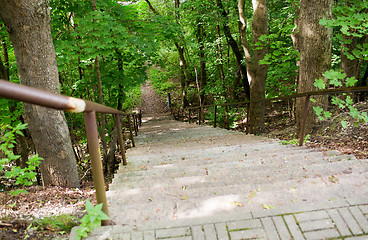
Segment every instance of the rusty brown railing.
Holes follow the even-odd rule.
[[[118,130],[118,143],[122,153],[123,165],[127,165],[127,162],[125,152],[125,143],[121,129],[120,115],[125,115],[128,119],[128,126],[130,134],[130,140],[132,141],[132,145],[135,146],[132,125],[134,125],[134,131],[136,136],[138,132],[138,128],[141,123],[141,113],[125,113],[109,107],[96,103],[77,98],[70,97],[59,94],[51,93],[31,87],[13,83],[0,79],[0,97],[6,98],[60,110],[77,113],[84,113],[86,131],[88,148],[91,160],[93,181],[95,186],[97,203],[103,203],[103,207],[102,210],[108,215],[107,201],[106,199],[104,178],[103,174],[98,134],[96,117],[96,113],[114,114],[115,116],[116,126]],[[106,220],[103,224],[107,224]],[[131,120],[133,121],[131,125]]]
[[[201,124],[202,119],[204,115],[204,109],[207,108],[214,107],[214,127],[218,126],[217,125],[217,107],[222,106],[220,107],[230,106],[247,105],[246,123],[247,125],[246,129],[246,133],[248,133],[249,125],[249,110],[250,104],[254,103],[267,102],[277,102],[287,100],[300,98],[305,97],[305,100],[303,114],[303,120],[299,136],[299,146],[302,146],[304,141],[305,135],[305,127],[307,119],[308,109],[311,96],[322,95],[331,95],[344,93],[361,92],[368,92],[368,87],[352,87],[350,88],[328,89],[327,90],[313,91],[295,94],[279,97],[260,100],[244,101],[232,103],[214,104],[198,106],[182,108],[179,109],[177,113],[177,118],[184,121],[185,110],[188,110],[188,118],[191,122],[191,114],[192,110],[199,109],[198,120],[198,124]]]

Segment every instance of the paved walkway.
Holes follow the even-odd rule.
[[[258,211],[241,211],[235,214],[212,217],[171,221],[164,221],[152,222],[135,227],[118,225],[102,227],[94,231],[88,239],[95,240],[109,239],[136,240],[142,239],[147,240],[159,239],[182,240],[211,240],[268,239],[272,240],[281,239],[331,239],[364,240],[368,240],[368,198],[356,198],[315,204],[311,204]]]
[[[95,229],[88,239],[161,239],[182,240],[219,239],[228,240],[251,239],[368,239],[368,160],[357,160],[354,156],[339,155],[335,150],[327,154],[311,149],[280,145],[279,141],[210,127],[178,122],[167,116],[155,116],[146,118],[136,140],[137,147],[127,151],[129,166],[121,166],[107,192],[110,216],[116,225]],[[70,239],[75,238],[72,232]]]

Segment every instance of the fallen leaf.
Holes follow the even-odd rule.
[[[153,202],[153,199],[152,198],[148,198],[149,201]]]
[[[329,179],[332,183],[336,183],[340,180],[338,178],[333,175],[329,177]]]
[[[275,206],[264,204],[261,206],[265,209],[273,209],[274,207]]]
[[[239,202],[236,201],[233,203],[240,207],[243,207],[245,205]]]
[[[182,198],[181,199],[181,200],[185,200],[189,197],[185,196]]]

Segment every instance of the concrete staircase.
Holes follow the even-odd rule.
[[[316,150],[282,144],[277,140],[220,129],[175,121],[169,116],[161,116],[144,117],[142,127],[136,140],[136,148],[127,150],[128,166],[121,166],[116,174],[107,194],[109,205],[110,218],[118,225],[131,227],[165,221],[177,221],[183,219],[210,218],[219,218],[244,211],[263,211],[267,208],[281,209],[297,205],[339,201],[348,198],[357,198],[368,195],[368,160],[358,160],[352,155],[340,155],[337,151],[321,152]]]

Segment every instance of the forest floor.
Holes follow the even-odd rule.
[[[305,146],[312,148],[318,148],[322,150],[337,150],[342,154],[350,154],[354,155],[359,159],[368,159],[368,123],[361,123],[357,124],[355,120],[346,112],[339,112],[341,113],[336,113],[334,117],[328,120],[320,121],[312,130],[309,137],[306,142]],[[283,140],[284,144],[294,144],[297,142],[296,137],[296,126],[294,121],[288,116],[290,114],[280,111],[273,111],[271,114],[267,115],[266,119],[267,123],[265,136],[273,138],[277,138]],[[357,103],[355,106],[358,110],[368,112],[368,101]],[[343,128],[339,121],[344,120],[348,122],[348,128]]]
[[[0,192],[0,240],[21,239],[58,239],[67,238],[71,228],[79,224],[79,220],[83,216],[84,212],[85,201],[89,199],[94,205],[96,202],[92,183],[87,181],[78,189],[72,189],[57,187],[48,187],[34,186],[27,188],[28,193],[14,196]],[[318,147],[326,150],[330,149],[337,150],[342,154],[352,154],[361,159],[368,159],[368,125],[367,123],[354,126],[353,121],[348,118],[347,114],[340,114],[330,121],[325,121],[315,128],[306,144],[309,147],[313,148]],[[288,115],[288,113],[281,110],[274,109],[267,115],[266,136],[283,140],[287,144],[293,144],[295,141],[295,124]],[[142,87],[142,112],[149,115],[167,113],[169,110],[165,102],[156,93],[151,85],[148,83]],[[338,122],[343,118],[350,121],[349,127],[344,130]],[[368,110],[368,102],[365,102],[356,107],[361,110]],[[109,180],[105,180],[108,186]],[[55,216],[61,216],[56,219]]]

